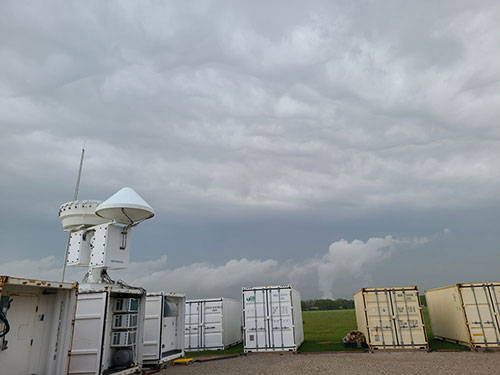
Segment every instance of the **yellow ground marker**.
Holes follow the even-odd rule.
[[[173,361],[173,365],[183,364],[186,365],[191,364],[193,362],[193,358],[179,358],[181,359],[176,359]]]

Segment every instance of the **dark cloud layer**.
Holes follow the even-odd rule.
[[[5,2],[0,13],[0,162],[1,251],[5,261],[60,255],[65,242],[56,217],[59,204],[71,199],[80,149],[85,141],[87,151],[80,197],[104,199],[123,186],[133,186],[158,210],[154,223],[144,223],[134,238],[134,260],[155,259],[166,253],[175,267],[196,262],[223,263],[231,259],[270,259],[298,262],[323,256],[332,242],[357,239],[430,237],[446,228],[450,231],[445,242],[430,241],[419,251],[457,251],[457,275],[479,256],[486,264],[496,261],[493,249],[498,249],[498,218],[500,178],[500,83],[500,6],[494,1],[403,2],[399,1],[351,3],[346,1],[286,2],[89,2]],[[427,254],[417,260],[422,269],[433,265]],[[440,284],[453,277],[428,276],[424,279]],[[469,278],[482,277],[479,265]],[[394,262],[415,261],[409,254]],[[340,286],[339,293],[350,294],[348,285]],[[419,272],[408,275],[417,281]]]

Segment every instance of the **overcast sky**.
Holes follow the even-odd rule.
[[[131,269],[110,275],[152,290],[174,290],[190,297],[238,297],[241,287],[291,283],[306,297],[349,297],[362,286],[418,285],[421,290],[458,282],[498,280],[500,221],[500,4],[496,1],[395,1],[113,1],[3,1],[0,13],[0,275],[60,279],[66,237],[57,218],[59,205],[72,199],[82,144],[87,145],[79,198],[104,200],[123,186],[131,186],[156,209],[156,216],[133,230]],[[81,279],[81,273],[69,270],[69,278]]]

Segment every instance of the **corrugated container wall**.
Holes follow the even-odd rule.
[[[426,299],[432,328],[435,338],[450,341],[467,345],[473,348],[492,347],[500,347],[500,283],[463,283],[425,291]]]
[[[368,288],[363,288],[354,295],[354,300],[358,330],[364,334],[370,349],[428,349],[428,343],[418,289],[416,286],[408,287]]]
[[[142,372],[142,360],[146,293],[143,289],[102,284],[82,284],[79,291],[69,375],[88,374],[100,375],[105,374],[122,375]]]
[[[244,332],[244,352],[291,351],[297,351],[304,340],[302,314],[300,293],[289,285],[285,286],[259,287],[242,288],[244,309],[243,308]]]
[[[185,336],[184,343],[186,351],[221,350],[239,343],[242,341],[242,310],[241,301],[225,298],[216,298],[212,299],[206,299],[190,300],[186,301],[185,332]]]
[[[36,374],[40,375],[67,374],[69,362],[77,297],[77,283],[68,283],[21,279],[7,276],[0,276],[0,308],[1,314],[5,319],[0,321],[0,332],[5,332],[6,327],[10,325],[10,330],[0,338],[0,374],[15,375]]]
[[[155,293],[147,293],[146,306],[144,343],[143,359],[145,364],[160,365],[164,363],[183,356],[184,352],[185,309],[185,296],[179,294],[167,292],[161,292]]]

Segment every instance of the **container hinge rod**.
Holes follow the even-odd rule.
[[[492,294],[494,298],[494,307],[497,324],[497,326],[500,332],[500,322],[498,321],[499,315],[499,311],[498,311],[500,306],[499,305],[495,289],[495,285],[492,284],[489,288],[490,294]],[[492,300],[493,303],[493,298],[491,298]]]
[[[376,300],[378,313],[380,328],[381,326],[382,343],[384,350],[386,346],[385,342],[384,331],[382,327],[383,326],[381,313],[380,309],[380,305],[379,301],[378,292],[376,289],[375,292]]]
[[[402,329],[401,322],[399,315],[399,310],[397,304],[397,299],[396,292],[394,291],[390,292],[392,293],[393,305],[396,311],[396,315],[397,319],[399,332],[401,344],[404,346],[404,341]]]
[[[409,312],[408,310],[407,299],[405,290],[403,290],[403,294],[405,306],[406,314],[410,333],[411,343],[413,347],[414,345],[414,339],[413,334],[412,327],[410,323]],[[417,297],[418,299],[418,296]],[[416,326],[415,327],[416,329]]]
[[[391,332],[392,342],[393,347],[396,347],[395,336],[394,338],[395,324],[393,329],[393,322],[390,318],[390,315],[389,318],[390,328]],[[384,291],[384,292],[386,300],[386,304],[388,312],[388,314],[391,314],[392,311],[390,305],[389,306],[389,301],[390,295],[388,295],[388,292],[386,288]]]
[[[258,333],[257,326],[258,328],[257,313],[256,295],[256,290],[254,290],[254,316],[256,335],[255,333],[256,349],[260,348],[259,347],[258,342]]]
[[[480,326],[483,334],[484,343],[487,348],[488,345],[484,327],[482,321],[482,319],[479,307],[475,290],[474,285],[472,285],[471,288],[473,295],[477,312],[478,313],[479,321]]]
[[[484,285],[483,284],[483,289],[486,299],[488,303],[488,307],[492,321],[487,323],[492,325],[494,330],[497,344],[500,343],[498,334],[494,321],[495,318],[493,313],[491,303],[493,302],[489,293],[486,286]]]

